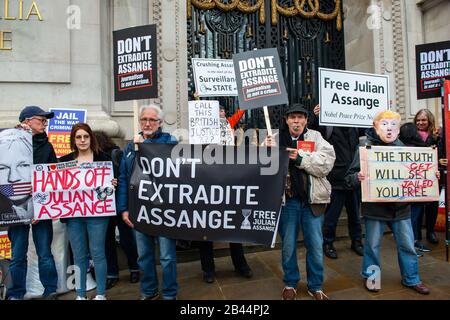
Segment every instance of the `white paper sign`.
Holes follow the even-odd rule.
[[[198,100],[196,101],[189,101],[189,140],[190,144],[218,144],[220,140],[219,106],[219,102],[211,100]]]
[[[237,90],[233,60],[219,59],[207,59],[193,58],[192,63],[194,75],[196,91],[200,97],[229,96],[238,96]]]
[[[113,166],[111,161],[99,162],[89,162],[79,163],[76,161],[65,162],[52,164],[42,164],[34,165],[33,178],[33,194],[34,216],[36,220],[56,219],[61,218],[94,217],[103,217],[116,215],[116,208],[114,192],[115,190],[112,185],[113,175]]]
[[[389,76],[385,75],[370,74],[331,69],[319,68],[320,89],[320,111],[319,124],[327,126],[356,127],[372,127],[374,116],[381,111],[386,110],[390,108],[389,88]]]

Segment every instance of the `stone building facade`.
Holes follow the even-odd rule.
[[[112,31],[128,27],[155,23],[158,30],[159,97],[155,102],[161,103],[166,114],[164,126],[169,131],[187,127],[188,76],[187,63],[187,0],[0,0],[0,127],[10,127],[17,123],[18,113],[24,105],[38,105],[44,108],[82,108],[88,110],[88,122],[96,129],[101,129],[117,139],[131,139],[133,123],[132,102],[114,102],[114,89],[112,77]],[[404,119],[410,119],[419,108],[427,107],[434,111],[438,105],[437,99],[417,101],[415,85],[415,44],[450,40],[450,0],[343,0],[343,18],[345,37],[346,68],[350,70],[390,75],[393,105],[402,115]],[[138,104],[144,104],[150,101],[142,100]]]

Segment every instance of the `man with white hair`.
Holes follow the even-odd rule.
[[[159,298],[158,283],[156,268],[155,253],[155,240],[158,240],[160,249],[160,261],[163,273],[162,296],[163,300],[173,300],[177,298],[177,293],[178,287],[177,283],[176,260],[176,240],[163,237],[156,237],[145,234],[135,230],[139,266],[142,271],[141,284],[141,300],[154,300]],[[136,154],[133,147],[135,143],[177,144],[177,140],[169,134],[162,131],[161,126],[163,119],[163,113],[159,106],[153,104],[146,106],[142,106],[139,111],[139,121],[141,132],[125,147],[120,166],[120,172],[118,188],[118,213],[122,214],[122,217],[125,223],[132,228],[135,228],[129,218],[129,213],[128,190],[134,161]]]

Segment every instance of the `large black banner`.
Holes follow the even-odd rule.
[[[158,97],[157,74],[157,48],[156,25],[148,25],[118,30],[113,32],[114,57],[114,73],[115,101],[120,101],[145,99]]]
[[[283,76],[278,52],[276,48],[269,48],[249,51],[233,55],[233,57],[238,93],[239,105],[241,109],[251,109],[268,106],[288,104],[288,99]]]
[[[449,79],[450,75],[450,41],[443,42],[431,43],[416,46],[416,67],[417,89],[417,100],[426,99],[430,98],[441,97],[441,80],[445,78]]]
[[[152,235],[164,236],[175,239],[235,242],[271,245],[275,240],[288,162],[288,152],[269,148],[221,146],[217,145],[179,145],[141,144],[135,161],[129,189],[129,203],[130,219],[137,230]]]

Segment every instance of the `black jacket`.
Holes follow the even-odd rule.
[[[410,207],[409,203],[401,202],[391,202],[387,203],[379,202],[362,202],[361,209],[362,215],[366,218],[377,220],[390,221],[397,221],[411,218],[410,217]],[[360,170],[360,161],[359,148],[358,148],[352,163],[346,175],[345,180],[346,185],[351,189],[360,185],[357,175]],[[361,145],[398,146],[405,146],[399,139],[390,144],[387,144],[383,142],[373,128],[371,128],[366,131],[367,140]]]
[[[99,161],[111,161],[111,159],[109,155],[103,152],[98,153],[100,154],[95,154],[94,152],[94,162]],[[71,161],[75,160],[74,156],[74,152],[73,152],[61,157],[59,160],[59,162],[64,162]]]
[[[35,164],[56,163],[58,160],[54,151],[53,147],[48,140],[46,133],[33,135],[33,163]]]
[[[334,147],[336,158],[333,169],[332,170],[327,177],[327,179],[331,184],[333,189],[342,190],[348,189],[345,183],[345,176],[353,160],[357,148],[358,148],[360,135],[364,132],[358,128],[354,127],[319,126],[318,117],[312,116],[309,124],[312,129],[318,130],[327,141]]]

